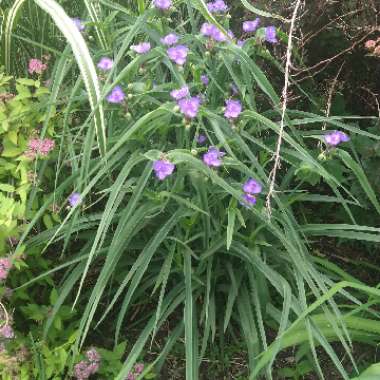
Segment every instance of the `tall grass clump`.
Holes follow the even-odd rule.
[[[287,106],[281,121],[282,89],[272,83],[271,75],[283,76],[283,65],[272,56],[272,50],[286,45],[289,20],[262,12],[243,0],[242,5],[253,14],[251,24],[231,25],[226,10],[207,7],[203,0],[172,1],[77,1],[74,7],[51,0],[23,1],[10,4],[3,20],[3,51],[6,70],[21,71],[20,60],[50,54],[50,93],[41,130],[44,134],[54,109],[62,116],[61,128],[54,133],[60,151],[53,162],[35,164],[40,179],[52,164],[51,190],[27,225],[17,246],[55,253],[55,267],[20,285],[20,289],[31,286],[47,274],[56,273],[60,282],[57,298],[43,329],[47,338],[55,317],[65,303],[81,310],[75,341],[76,353],[96,331],[111,335],[114,345],[125,339],[132,323],[139,328],[117,379],[125,379],[146,347],[162,337],[162,327],[169,322],[170,330],[160,352],[144,373],[159,371],[172,348],[183,340],[187,380],[198,380],[200,369],[216,342],[222,346],[231,341],[243,341],[248,355],[249,378],[272,377],[272,366],[277,354],[284,348],[302,345],[314,360],[315,371],[323,378],[316,347],[322,347],[344,379],[350,378],[330,342],[339,342],[355,367],[352,351],[353,339],[373,343],[380,327],[374,305],[378,302],[380,291],[360,283],[312,255],[312,243],[316,236],[379,242],[379,228],[356,223],[355,210],[364,207],[354,194],[344,175],[336,175],[336,164],[360,186],[368,207],[380,215],[380,204],[354,150],[355,135],[378,141],[380,136],[360,129],[356,124],[339,117],[326,117]],[[302,212],[304,203],[315,206],[331,202],[347,221],[339,224],[328,214],[322,223]],[[271,195],[271,214],[266,206],[277,141],[281,131],[281,161]],[[52,205],[61,205],[60,220],[43,227],[40,220]],[[30,195],[29,208],[33,206],[42,188],[37,184]],[[32,18],[42,24],[41,34],[27,27]],[[13,62],[23,45],[28,47],[13,66]],[[305,96],[301,89],[294,85],[293,90]]]

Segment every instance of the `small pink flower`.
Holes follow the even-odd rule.
[[[9,324],[7,324],[0,328],[0,336],[7,339],[11,339],[14,338],[14,332],[12,328]]]
[[[0,280],[4,280],[7,278],[10,268],[11,270],[12,264],[12,263],[10,259],[6,258],[0,258]]]
[[[55,144],[54,140],[48,139],[45,139],[41,140],[40,150],[40,154],[44,156],[48,155],[50,151],[54,149],[55,145]]]
[[[372,40],[369,40],[365,42],[365,48],[369,50],[371,50],[375,49],[376,45],[376,41]]]
[[[33,73],[41,74],[47,69],[47,65],[38,59],[34,58],[30,59],[28,69],[28,70],[30,74],[35,74]]]
[[[1,258],[0,261],[0,267],[7,270],[11,269],[12,265],[11,261],[9,260],[11,259],[5,258]]]
[[[0,267],[0,280],[4,280],[6,279],[8,275],[8,271],[3,268]]]
[[[28,149],[25,153],[26,156],[33,159],[36,155],[40,154],[42,156],[47,156],[50,152],[50,151],[54,149],[55,145],[55,144],[54,140],[48,138],[44,139],[40,139],[34,138],[28,142]]]
[[[144,364],[142,363],[136,363],[134,369],[135,369],[135,373],[140,374],[143,372],[144,368]]]
[[[95,348],[91,348],[86,352],[86,356],[89,361],[92,362],[100,362],[101,357],[97,350]]]

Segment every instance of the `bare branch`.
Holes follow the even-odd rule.
[[[287,50],[286,56],[285,77],[285,81],[282,93],[282,110],[280,128],[276,149],[274,156],[274,166],[269,176],[270,184],[268,194],[266,200],[266,204],[267,210],[269,217],[271,214],[271,198],[273,194],[274,190],[277,172],[280,165],[280,154],[283,137],[284,125],[285,118],[287,107],[288,97],[289,77],[290,73],[291,61],[293,39],[293,35],[298,12],[301,4],[301,0],[297,0],[295,6],[291,20],[290,28],[289,32]]]

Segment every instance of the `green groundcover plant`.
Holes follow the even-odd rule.
[[[374,226],[380,215],[378,198],[363,168],[356,148],[362,139],[375,146],[380,139],[376,131],[360,127],[360,123],[375,123],[372,119],[329,117],[290,107],[285,112],[281,163],[273,194],[268,195],[281,119],[281,89],[272,85],[270,73],[283,77],[283,66],[272,57],[272,50],[287,45],[287,19],[261,11],[244,0],[240,1],[253,16],[240,25],[230,25],[227,3],[219,0],[206,4],[201,0],[108,1],[59,2],[51,0],[16,1],[7,8],[3,18],[3,63],[6,71],[30,78],[15,81],[18,95],[0,104],[11,112],[18,98],[28,123],[19,124],[2,115],[2,152],[0,169],[6,180],[0,194],[7,203],[17,204],[10,215],[10,206],[5,206],[7,225],[2,235],[5,264],[0,267],[13,291],[4,308],[13,304],[16,339],[4,333],[4,377],[16,372],[23,378],[132,379],[158,377],[168,355],[182,340],[187,380],[198,380],[202,363],[217,342],[222,346],[228,341],[243,342],[247,356],[247,378],[272,377],[272,366],[278,352],[288,347],[300,346],[299,360],[308,355],[312,370],[324,378],[316,347],[322,347],[344,379],[350,377],[330,342],[339,342],[356,370],[352,348],[353,340],[375,345],[380,328],[376,307],[380,290],[367,286],[327,261],[311,255],[313,240],[319,236],[379,243],[379,229]],[[330,214],[321,219],[301,211],[308,205],[322,207]],[[160,351],[144,365],[142,359],[155,340],[160,342]],[[30,360],[11,360],[8,352],[21,353],[27,345]],[[364,209],[372,211],[374,224],[359,224]],[[39,100],[37,108],[20,98],[24,90]],[[27,166],[15,180],[11,166],[19,162]],[[14,156],[4,155],[11,143],[19,149]],[[293,89],[308,100],[308,94],[295,85]],[[170,323],[170,333],[162,337],[165,324]],[[29,169],[34,173],[33,181],[24,177]],[[269,195],[272,199],[270,213],[265,201]],[[41,77],[49,90],[40,91]],[[4,316],[3,328],[12,323]],[[39,125],[37,136],[31,132]],[[14,140],[11,130],[21,139]]]

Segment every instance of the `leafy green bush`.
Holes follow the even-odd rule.
[[[127,2],[102,1],[94,8],[84,0],[89,21],[72,21],[54,0],[35,0],[39,8],[19,8],[18,12],[48,13],[69,44],[49,68],[52,82],[41,121],[48,133],[59,105],[61,121],[54,133],[60,149],[51,163],[36,161],[36,172],[47,190],[43,196],[36,190],[31,193],[25,212],[29,220],[16,249],[26,246],[27,282],[14,274],[16,319],[30,318],[45,324],[27,327],[40,340],[34,347],[33,373],[50,378],[70,375],[80,370],[125,380],[152,342],[160,338],[160,350],[139,378],[159,373],[173,347],[184,338],[185,375],[188,380],[198,380],[201,363],[216,343],[244,341],[248,355],[248,372],[242,375],[252,378],[271,373],[274,359],[281,349],[306,344],[316,372],[322,376],[315,347],[321,346],[345,379],[349,378],[330,342],[339,341],[354,363],[350,348],[352,338],[373,344],[379,331],[378,315],[371,306],[378,303],[380,291],[362,284],[346,273],[312,256],[311,244],[316,235],[379,243],[379,228],[356,222],[357,209],[372,208],[377,218],[380,214],[378,198],[355,152],[356,138],[379,142],[379,133],[364,131],[348,120],[290,108],[286,111],[281,156],[282,166],[277,177],[270,214],[265,206],[281,119],[279,91],[269,72],[282,77],[283,67],[272,57],[273,43],[285,43],[287,35],[264,20],[256,30],[242,36],[243,44],[229,32],[229,17],[209,13],[203,1],[178,1],[166,11],[151,7],[145,1]],[[115,349],[101,352],[100,368],[79,354],[88,343],[98,346],[114,345]],[[317,213],[304,211],[309,204],[344,215],[343,221],[330,215],[319,221]],[[14,16],[7,19],[4,38],[9,38],[12,29],[23,29]],[[57,49],[34,36],[39,45],[52,52]],[[165,323],[171,326],[165,339],[161,338]],[[20,301],[30,293],[34,294],[23,307]],[[137,327],[137,333],[130,338],[130,326]],[[62,46],[61,37],[48,42]],[[250,12],[259,10],[242,1]],[[98,331],[105,341],[97,345]],[[8,57],[14,53],[8,40]],[[133,340],[133,344],[122,346],[121,342]],[[276,339],[269,337],[274,330]]]

